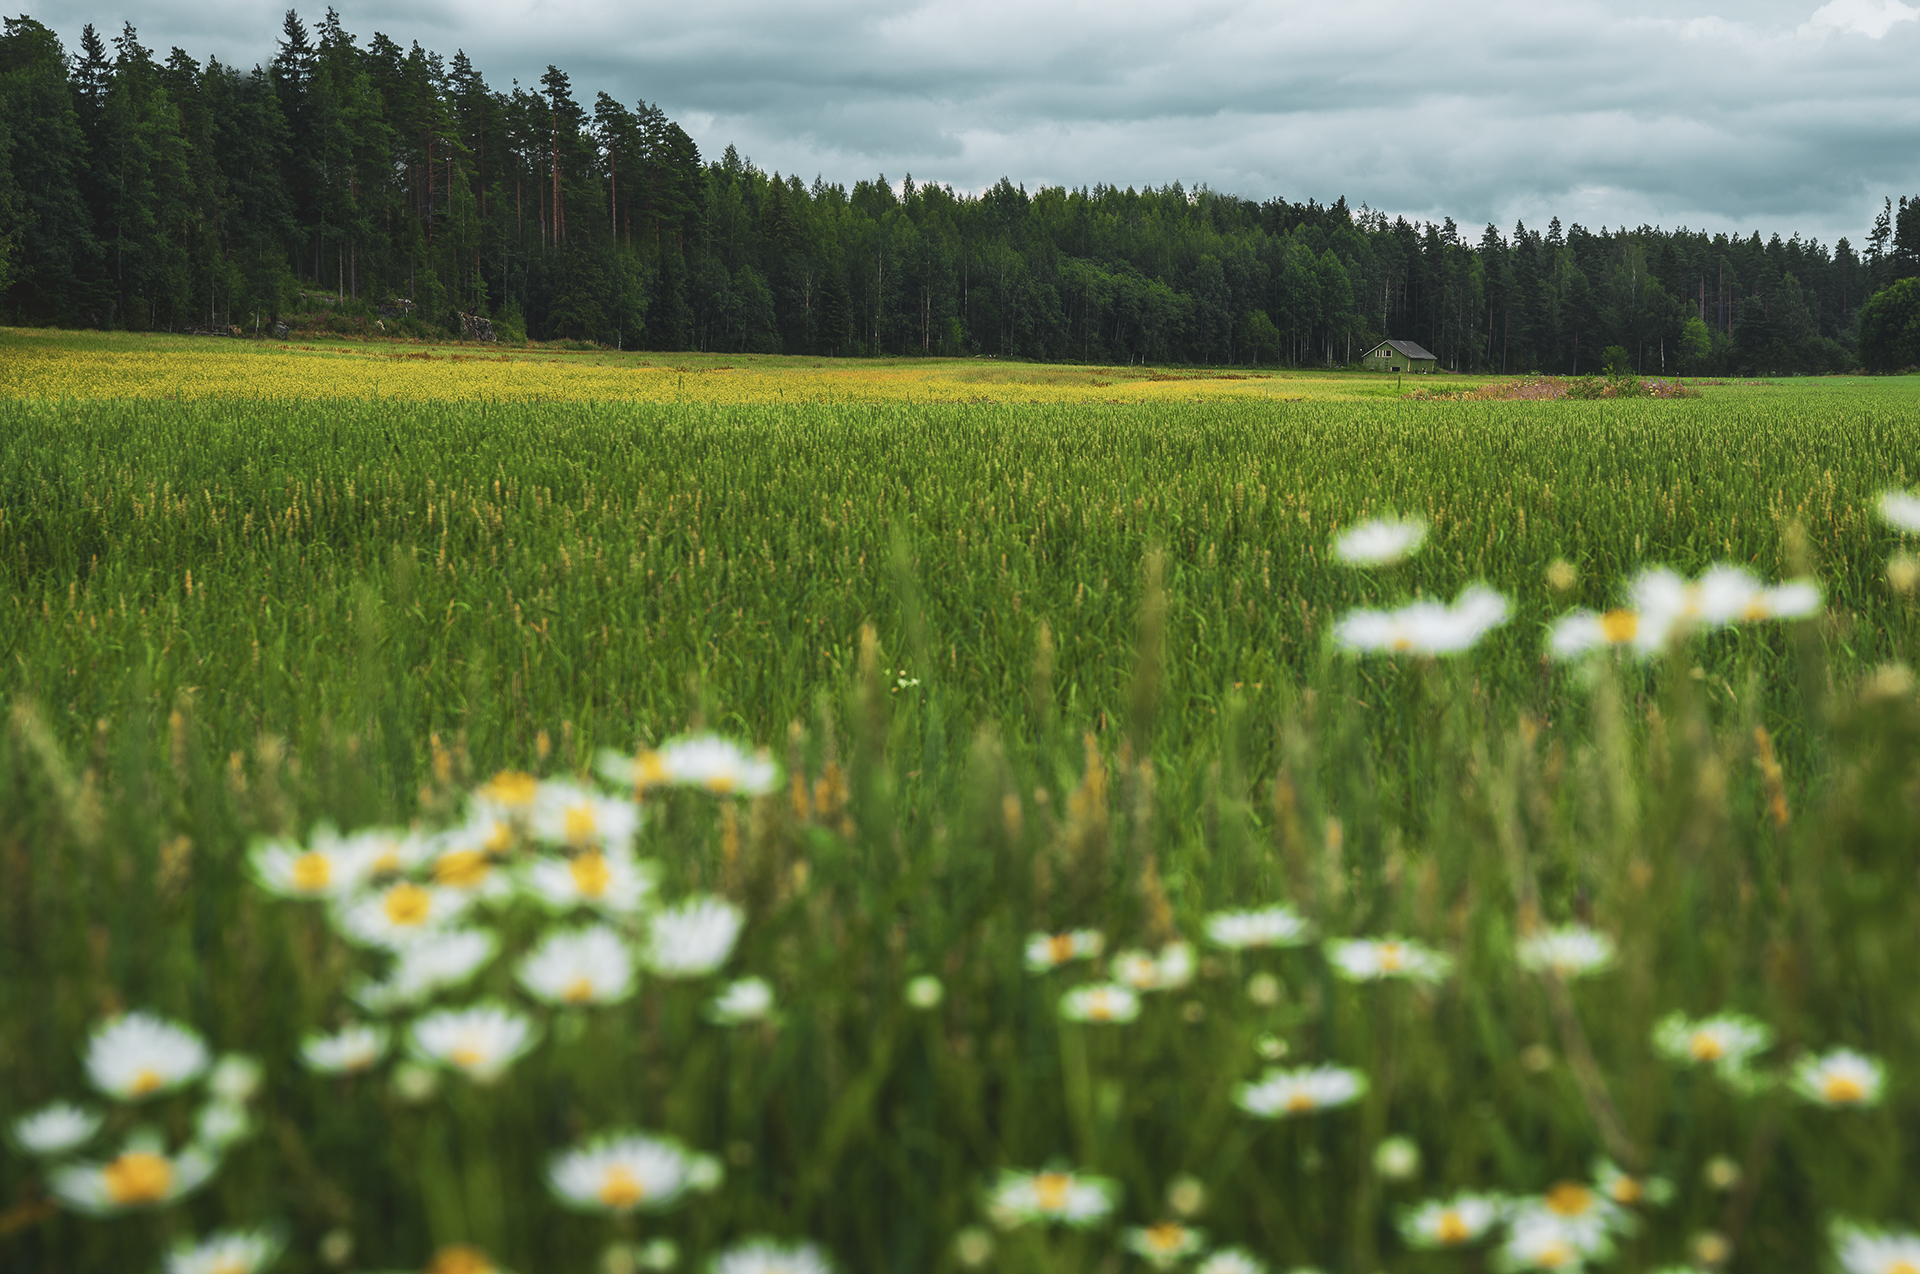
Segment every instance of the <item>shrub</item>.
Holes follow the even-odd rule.
[[[1860,351],[1862,364],[1870,372],[1891,373],[1920,364],[1920,278],[1908,278],[1896,282],[1873,296],[1862,309],[1860,316]]]

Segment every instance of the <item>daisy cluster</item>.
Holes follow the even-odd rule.
[[[189,1027],[139,1010],[105,1021],[92,1032],[82,1060],[91,1087],[109,1103],[107,1109],[61,1100],[18,1117],[9,1129],[14,1146],[42,1164],[53,1199],[70,1210],[93,1216],[109,1216],[167,1206],[197,1191],[213,1178],[228,1150],[254,1133],[257,1124],[251,1107],[262,1085],[262,1067],[252,1058],[236,1053],[215,1058],[199,1033]],[[161,1128],[163,1110],[176,1101],[188,1103],[188,1136],[171,1138]],[[242,1274],[254,1267],[235,1267]]]
[[[1613,1256],[1616,1242],[1639,1229],[1641,1208],[1661,1205],[1673,1198],[1672,1184],[1661,1178],[1630,1175],[1608,1160],[1596,1161],[1589,1181],[1560,1181],[1540,1195],[1514,1197],[1494,1192],[1464,1192],[1404,1209],[1396,1221],[1403,1241],[1411,1248],[1433,1250],[1491,1247],[1493,1265],[1500,1270],[1575,1270]]]
[[[375,968],[348,988],[338,1028],[301,1040],[300,1059],[311,1072],[346,1080],[394,1064],[393,1087],[407,1100],[425,1100],[449,1072],[483,1086],[502,1084],[517,1062],[554,1035],[554,1022],[629,1002],[647,978],[686,983],[718,977],[733,958],[745,925],[745,912],[720,896],[661,897],[657,864],[639,854],[649,793],[680,786],[721,798],[765,795],[779,778],[772,761],[716,736],[697,736],[632,756],[603,751],[594,766],[605,787],[504,771],[467,794],[461,820],[446,830],[372,829],[347,835],[320,826],[303,841],[268,840],[253,847],[250,866],[259,885],[276,895],[318,904],[333,930]],[[611,1128],[552,1156],[545,1175],[549,1189],[565,1207],[611,1217],[663,1212],[719,1187],[725,1175],[720,1161],[665,1135]],[[726,1028],[769,1020],[777,1011],[773,985],[750,975],[703,989],[705,1019]],[[815,1249],[755,1241],[723,1253],[717,1266],[741,1274],[762,1270],[826,1271],[828,1260]],[[640,1268],[668,1268],[678,1256],[655,1243]]]
[[[1691,580],[1663,566],[1645,570],[1628,582],[1625,604],[1609,611],[1574,610],[1554,622],[1547,636],[1547,651],[1557,659],[1572,659],[1610,648],[1626,648],[1643,657],[1661,653],[1692,633],[1767,620],[1805,618],[1819,613],[1823,597],[1817,584],[1805,579],[1770,585],[1740,565],[1719,564]],[[1452,603],[1419,598],[1396,609],[1358,608],[1341,615],[1332,630],[1336,645],[1349,652],[1442,656],[1464,652],[1508,619],[1507,597],[1481,584],[1467,586]],[[1361,523],[1336,537],[1330,555],[1341,564],[1360,567],[1392,565],[1417,552],[1427,535],[1425,522],[1387,518]],[[1920,498],[1895,492],[1882,497],[1881,514],[1896,527],[1920,533]]]
[[[657,864],[639,855],[643,798],[650,789],[679,786],[722,796],[764,795],[778,778],[772,762],[716,736],[695,736],[632,756],[603,752],[595,768],[620,791],[504,771],[469,793],[462,820],[445,830],[369,829],[346,835],[321,825],[303,841],[270,840],[257,844],[250,855],[254,877],[270,893],[320,903],[337,934],[382,968],[348,987],[351,1010],[332,1032],[311,1035],[301,1042],[301,1059],[318,1074],[353,1075],[371,1071],[398,1054],[410,1070],[396,1076],[404,1091],[431,1091],[433,1071],[456,1071],[481,1084],[494,1084],[543,1039],[547,1015],[615,1006],[636,995],[642,976],[688,981],[716,975],[732,957],[745,923],[740,908],[720,897],[694,895],[669,903],[659,895]],[[774,1007],[771,985],[750,977],[720,989],[707,1008],[710,1020],[733,1026],[770,1016]],[[527,928],[503,923],[515,914],[533,917],[538,937],[512,951],[502,935]],[[472,997],[469,989],[484,981],[495,993]],[[488,974],[504,966],[511,982]],[[499,993],[511,985],[521,1002]]]

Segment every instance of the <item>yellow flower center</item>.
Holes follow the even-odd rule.
[[[1757,596],[1750,601],[1741,613],[1744,620],[1760,620],[1771,618],[1772,614],[1770,606],[1766,598]]]
[[[1145,1231],[1144,1236],[1147,1247],[1156,1253],[1173,1254],[1183,1250],[1186,1242],[1186,1231],[1184,1227],[1172,1222],[1163,1222],[1149,1227]]]
[[[1046,955],[1049,963],[1056,964],[1063,963],[1074,955],[1075,943],[1071,934],[1059,934],[1048,938],[1046,944]]]
[[[1396,635],[1390,642],[1390,649],[1397,651],[1404,651],[1412,649],[1413,643],[1411,639],[1404,635]]]
[[[1883,1274],[1920,1274],[1920,1268],[1913,1263],[1902,1259],[1896,1259],[1884,1268]]]
[[[1644,1196],[1644,1188],[1638,1179],[1623,1175],[1616,1178],[1612,1184],[1610,1192],[1614,1201],[1624,1205],[1633,1205],[1641,1201]]]
[[[1303,1113],[1313,1110],[1315,1106],[1315,1102],[1311,1094],[1304,1089],[1297,1089],[1288,1095],[1284,1105],[1285,1110],[1291,1113]]]
[[[1724,1045],[1716,1034],[1703,1030],[1694,1032],[1688,1042],[1688,1053],[1693,1060],[1701,1062],[1717,1062],[1725,1053]]]
[[[144,1096],[161,1088],[164,1082],[160,1074],[153,1069],[145,1067],[138,1069],[127,1087],[131,1096]]]
[[[487,1255],[479,1249],[468,1245],[456,1244],[442,1249],[435,1254],[427,1269],[427,1274],[495,1274],[496,1268]]]
[[[207,1274],[249,1274],[250,1267],[249,1263],[239,1257],[228,1257],[221,1260],[211,1267]]]
[[[383,911],[393,925],[409,927],[423,924],[427,919],[431,909],[431,896],[427,890],[409,882],[401,882],[386,892],[383,902]]]
[[[1093,1021],[1104,1021],[1111,1020],[1114,1015],[1114,1008],[1112,1002],[1112,997],[1104,993],[1097,993],[1089,998],[1088,1007],[1088,1018]]]
[[[590,805],[584,805],[567,808],[564,815],[564,836],[569,843],[582,844],[592,840],[598,833],[596,810]]]
[[[435,862],[434,873],[436,883],[455,888],[474,888],[485,880],[491,869],[490,861],[483,852],[475,850],[455,850],[440,856]]]
[[[641,754],[636,762],[635,769],[636,784],[640,786],[648,786],[667,782],[669,777],[664,760],[658,752],[650,750]]]
[[[594,993],[594,986],[590,977],[580,976],[568,982],[562,991],[561,998],[564,1002],[574,1004],[582,1003],[592,1000]]]
[[[1406,961],[1406,953],[1399,943],[1382,943],[1377,950],[1378,966],[1382,972],[1394,972],[1402,970]]]
[[[102,1176],[109,1199],[118,1205],[133,1205],[159,1202],[166,1198],[172,1185],[174,1169],[165,1157],[151,1152],[135,1151],[121,1154],[102,1169]]]
[[[722,773],[714,775],[705,780],[705,785],[708,790],[720,794],[730,793],[736,786],[736,779],[734,775]]]
[[[481,1066],[488,1060],[489,1052],[479,1041],[470,1038],[454,1046],[449,1052],[449,1059],[454,1065],[463,1069],[473,1069]]]
[[[496,820],[482,844],[483,850],[494,854],[503,853],[512,846],[513,828],[508,822]]]
[[[1561,1216],[1576,1217],[1584,1214],[1592,1207],[1594,1199],[1592,1192],[1576,1182],[1564,1181],[1553,1186],[1546,1195],[1546,1204],[1550,1210]]]
[[[605,894],[610,884],[611,872],[604,856],[598,852],[588,852],[572,859],[569,868],[576,889],[582,897],[597,899]]]
[[[390,843],[373,861],[370,869],[373,874],[385,874],[399,871],[403,865],[398,843]]]
[[[1827,1102],[1835,1104],[1851,1104],[1861,1102],[1866,1097],[1865,1089],[1860,1081],[1851,1076],[1839,1074],[1828,1075],[1821,1087],[1822,1096]]]
[[[1067,1204],[1072,1183],[1072,1176],[1060,1173],[1042,1173],[1035,1176],[1034,1185],[1037,1202],[1041,1210],[1051,1212],[1063,1210]]]
[[[1600,627],[1603,638],[1609,643],[1618,644],[1633,640],[1638,634],[1640,623],[1639,616],[1631,611],[1623,609],[1614,609],[1603,614],[1600,619]]]
[[[1471,1230],[1458,1211],[1450,1209],[1440,1215],[1435,1226],[1435,1238],[1440,1244],[1451,1245],[1466,1243],[1471,1237]]]
[[[607,1167],[598,1195],[601,1202],[610,1208],[625,1209],[635,1206],[645,1197],[645,1188],[628,1167],[616,1164]]]
[[[480,789],[480,794],[487,799],[506,806],[525,806],[533,801],[539,782],[532,774],[516,771],[502,771]]]
[[[332,863],[324,853],[310,851],[295,858],[292,864],[292,881],[295,888],[305,892],[317,892],[326,889],[332,879]]]

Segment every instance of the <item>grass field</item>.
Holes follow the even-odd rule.
[[[0,1268],[154,1268],[163,1246],[225,1226],[277,1226],[285,1269],[634,1270],[676,1255],[691,1270],[754,1233],[816,1243],[842,1270],[1103,1270],[1182,1268],[1354,1271],[1543,1268],[1809,1270],[1833,1258],[1835,1221],[1907,1228],[1920,1026],[1906,982],[1920,946],[1911,862],[1920,766],[1913,592],[1874,499],[1920,470],[1920,380],[1835,380],[1716,386],[1680,402],[1405,402],[1378,376],[1157,380],[1120,370],[692,359],[682,374],[631,356],[537,352],[456,364],[470,350],[0,334],[0,545],[11,722],[0,741],[0,1123],[64,1098],[107,1114],[82,1161],[121,1164],[144,1131],[197,1146],[198,1089],[123,1104],[92,1094],[79,1055],[101,1020],[129,1008],[160,1013],[265,1063],[265,1081],[209,1183],[183,1200],[98,1219],[49,1202],[60,1170],[10,1142],[0,1157]],[[406,1037],[427,1006],[372,1013],[348,995],[387,958],[351,944],[323,904],[273,896],[250,863],[251,844],[315,829],[458,825],[488,775],[511,769],[590,784],[597,752],[640,753],[692,728],[766,747],[782,774],[763,797],[648,789],[636,852],[657,871],[659,903],[610,922],[642,950],[665,930],[657,906],[717,894],[747,920],[722,974],[671,977],[654,961],[618,1005],[549,1007],[515,971],[559,921],[529,899],[423,861],[419,880],[480,891],[466,922],[500,950],[436,1006],[498,1000],[538,1027],[538,1043],[491,1084],[398,1055],[339,1079],[301,1064],[302,1037],[372,1019]],[[1820,617],[1699,634],[1658,658],[1556,663],[1542,653],[1551,621],[1576,606],[1606,609],[1645,565],[1696,574],[1717,561],[1821,583]],[[563,1206],[545,1183],[549,1155],[616,1127],[668,1134],[723,1166],[717,1189],[646,1196],[615,1217]],[[1350,608],[1453,595],[1482,580],[1510,598],[1510,619],[1459,658],[1342,655],[1330,633]],[[1027,1221],[992,1195],[1004,1172],[1042,1168],[1098,1178],[1087,1225]],[[1328,558],[1336,531],[1389,509],[1427,519],[1429,541],[1405,566],[1354,571]],[[1654,1045],[1659,1021],[1747,1013],[1772,1033],[1744,1067],[1684,1037],[1676,1062]],[[1527,972],[1519,952],[1543,927],[1579,922],[1614,943],[1605,972]],[[1210,941],[1210,916],[1285,904],[1311,935],[1265,948]],[[1885,1087],[1796,1089],[1796,1066],[1845,1046],[1884,1065]],[[1309,1065],[1349,1068],[1365,1082],[1347,1099],[1337,1071],[1266,1119],[1241,1084]],[[499,879],[587,852],[527,823],[485,859]],[[1397,937],[1419,946],[1377,980],[1355,980],[1335,939]],[[1030,934],[1099,931],[1104,954],[1030,973]],[[1131,977],[1139,1013],[1073,1021],[1062,995]],[[730,1024],[714,995],[748,975],[771,986],[772,1015]],[[1110,957],[1191,944],[1191,973]],[[1420,1213],[1465,1191],[1505,1199],[1484,1228],[1479,1203]],[[1419,948],[1450,966],[1422,980]]]

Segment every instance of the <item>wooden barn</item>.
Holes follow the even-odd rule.
[[[1385,340],[1363,355],[1362,364],[1367,370],[1390,372],[1430,373],[1437,370],[1437,358],[1415,342],[1395,340]]]

